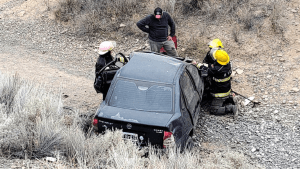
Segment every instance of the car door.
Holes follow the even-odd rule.
[[[196,122],[198,118],[200,113],[201,106],[200,104],[202,100],[203,90],[204,92],[204,86],[203,79],[202,79],[198,70],[194,65],[188,65],[186,68],[188,71],[189,76],[193,82],[193,84],[195,88],[195,92],[197,92],[199,97],[199,104],[196,105],[196,109],[193,117]]]
[[[183,101],[186,108],[189,114],[192,124],[193,125],[195,125],[197,121],[197,118],[199,114],[200,110],[200,103],[201,99],[199,95],[199,93],[195,85],[195,83],[192,77],[191,78],[191,73],[187,70],[189,69],[185,69],[180,78],[180,85],[182,93]]]

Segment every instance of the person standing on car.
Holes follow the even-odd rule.
[[[137,24],[138,28],[147,33],[148,33],[149,37],[149,42],[151,51],[159,53],[161,48],[164,47],[164,48],[169,56],[177,57],[178,55],[177,51],[176,50],[175,45],[172,39],[173,36],[175,36],[175,24],[173,20],[170,15],[166,12],[162,12],[161,8],[157,7],[154,11],[154,15],[149,15],[141,20],[137,22]],[[170,25],[170,34],[168,34],[168,28]]]
[[[96,63],[95,68],[95,76],[94,87],[97,93],[102,93],[103,95],[103,100],[105,100],[110,84],[106,83],[103,78],[102,74],[103,72],[100,73],[99,71],[105,66],[109,63],[114,60],[114,57],[112,55],[112,51],[116,45],[116,42],[112,41],[105,41],[101,43],[99,47],[99,56]]]
[[[211,79],[210,94],[211,94],[213,98],[211,103],[210,110],[211,114],[218,115],[224,115],[230,113],[234,113],[235,115],[237,111],[237,107],[235,104],[231,95],[231,75],[232,71],[231,67],[230,58],[226,51],[222,49],[218,49],[215,53],[214,55],[216,60],[215,60],[213,64],[208,64],[207,70],[208,74],[208,75]]]

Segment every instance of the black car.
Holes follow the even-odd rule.
[[[193,65],[168,56],[162,55],[155,53],[135,52],[130,55],[130,60],[125,66],[118,70],[112,82],[105,100],[100,105],[95,115],[93,123],[97,132],[102,133],[108,129],[122,129],[125,138],[129,138],[135,141],[142,146],[146,145],[150,143],[160,148],[176,145],[183,148],[187,147],[191,148],[193,144],[192,138],[194,131],[200,112],[200,105],[204,88],[203,80],[199,73],[197,68]]]

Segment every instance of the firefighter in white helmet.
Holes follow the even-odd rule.
[[[118,67],[114,67],[115,63],[115,62],[112,61],[119,61],[124,63],[124,58],[126,59],[125,57],[121,57],[116,60],[115,59],[112,54],[113,50],[116,46],[116,42],[114,41],[105,41],[101,43],[99,47],[99,56],[96,63],[95,68],[95,76],[94,87],[97,93],[102,93],[103,95],[103,100],[105,100],[108,90],[110,86],[110,82],[112,79],[115,73],[115,71],[109,71],[112,69],[119,69]],[[103,71],[102,69],[109,63],[113,63],[108,67],[106,67]],[[101,72],[99,71],[102,70]]]

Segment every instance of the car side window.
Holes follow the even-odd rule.
[[[190,113],[191,113],[193,117],[199,102],[199,97],[198,93],[195,88],[193,84],[192,80],[186,71],[181,75],[180,82],[180,86],[185,99],[186,106]]]

